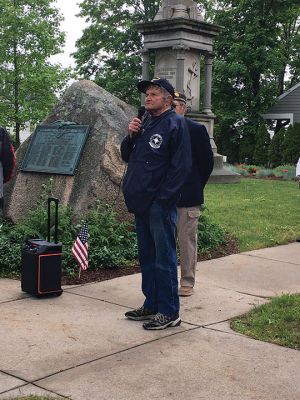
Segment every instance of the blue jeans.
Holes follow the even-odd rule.
[[[179,315],[178,279],[177,272],[176,240],[175,235],[177,214],[176,207],[165,208],[155,201],[143,215],[135,215],[136,228],[138,247],[138,254],[142,275],[142,291],[145,297],[144,307],[156,313],[158,312],[171,317]]]

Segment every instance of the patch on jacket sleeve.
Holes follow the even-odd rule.
[[[159,134],[155,134],[151,136],[150,139],[149,143],[152,148],[157,149],[161,147],[163,140],[162,136]]]

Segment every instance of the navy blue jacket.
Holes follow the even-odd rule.
[[[186,121],[190,137],[192,153],[192,169],[181,189],[181,195],[179,200],[177,203],[177,207],[191,207],[203,204],[204,202],[204,195],[203,191],[209,177],[213,169],[213,153],[211,148],[209,136],[205,126],[187,118]]]
[[[128,163],[127,171],[123,181],[123,192],[128,211],[137,214],[142,214],[149,208],[153,201],[157,201],[163,206],[167,207],[176,205],[180,195],[180,189],[185,181],[191,169],[191,151],[190,140],[184,116],[178,116],[172,108],[157,117],[153,117],[146,113],[140,133],[131,139],[129,135],[121,142],[121,155],[123,160]]]

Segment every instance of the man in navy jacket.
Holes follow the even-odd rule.
[[[124,161],[128,163],[127,171],[123,183],[123,192],[128,211],[135,214],[136,229],[138,245],[138,254],[142,275],[142,289],[145,299],[143,306],[137,309],[126,312],[125,317],[134,320],[149,320],[143,324],[144,329],[156,330],[180,325],[176,247],[176,223],[177,217],[176,204],[179,198],[180,190],[191,168],[191,150],[189,136],[184,118],[176,114],[172,107],[174,88],[166,79],[155,78],[151,81],[142,81],[138,83],[138,89],[146,94],[145,105],[145,115],[134,118],[129,124],[128,133],[121,145],[121,154]]]
[[[179,292],[179,296],[189,296],[193,294],[193,289],[195,282],[195,273],[197,261],[197,234],[198,222],[200,215],[200,205],[204,203],[204,195],[203,193],[205,185],[213,169],[213,153],[211,148],[209,136],[204,125],[198,123],[188,118],[186,118],[191,143],[192,157],[192,169],[181,189],[181,196],[177,204],[178,217],[177,230],[180,253],[181,276]],[[185,95],[176,91],[174,99],[174,105],[177,114],[185,115],[187,108]]]

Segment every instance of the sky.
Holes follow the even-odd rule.
[[[77,0],[56,0],[56,3],[53,3],[60,11],[64,18],[61,24],[61,30],[66,33],[64,52],[60,54],[51,57],[51,62],[57,62],[61,63],[64,68],[69,66],[74,67],[75,63],[74,59],[69,55],[76,50],[75,45],[76,40],[80,38],[82,34],[82,31],[86,25],[84,19],[75,16],[79,13],[79,7],[77,4],[81,1]]]

